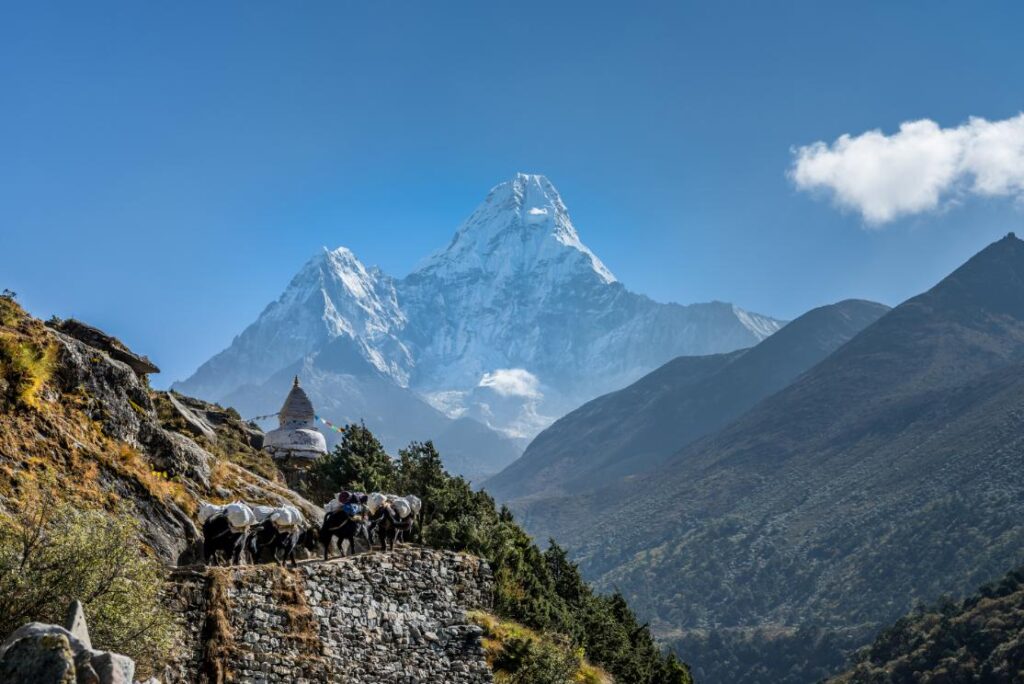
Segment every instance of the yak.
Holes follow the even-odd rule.
[[[367,525],[362,518],[365,508],[360,504],[347,504],[341,508],[327,513],[319,532],[319,542],[323,545],[325,562],[329,557],[329,549],[331,541],[334,537],[338,537],[338,545],[341,555],[345,556],[344,542],[349,541],[349,555],[355,554],[355,540],[358,536],[366,542],[368,548],[372,548]]]
[[[233,528],[226,515],[217,515],[206,520],[202,525],[203,539],[203,555],[206,563],[236,565],[240,563],[247,535],[244,529],[237,530]]]
[[[411,531],[415,522],[415,515],[411,514],[404,518],[400,518],[389,506],[385,506],[378,512],[373,521],[372,525],[379,538],[382,552],[387,550],[390,541],[390,550],[394,550],[396,543],[405,533]]]
[[[297,566],[295,555],[296,549],[303,548],[310,550],[315,549],[318,538],[317,528],[309,528],[302,526],[280,529],[270,520],[266,520],[251,530],[246,541],[246,547],[254,563],[267,562],[275,562],[285,566],[290,560],[293,567]]]

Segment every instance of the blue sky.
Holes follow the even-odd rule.
[[[0,287],[10,287],[37,316],[77,316],[109,329],[164,367],[158,386],[185,376],[251,322],[319,246],[347,245],[366,263],[400,276],[443,243],[492,186],[519,171],[545,173],[561,191],[583,239],[628,287],[663,301],[723,300],[783,318],[848,296],[894,303],[926,288],[980,248],[1010,230],[1024,231],[1019,195],[952,192],[936,206],[872,225],[856,207],[838,208],[828,187],[802,191],[788,175],[798,147],[876,129],[894,135],[902,122],[928,118],[951,130],[974,116],[1002,122],[1024,111],[1024,66],[1019,45],[1024,10],[1019,3],[858,3],[337,2],[7,4],[0,13]]]

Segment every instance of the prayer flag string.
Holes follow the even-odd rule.
[[[319,421],[335,432],[343,433],[347,430],[345,426],[340,426],[336,425],[325,419],[319,416],[315,416],[315,419]]]

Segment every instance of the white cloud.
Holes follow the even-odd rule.
[[[542,396],[539,389],[540,384],[539,379],[527,370],[520,368],[513,368],[509,369],[499,369],[484,374],[477,386],[490,388],[502,396],[512,396],[532,398],[538,398]]]
[[[886,135],[876,129],[854,136],[845,133],[831,144],[821,141],[794,149],[795,159],[789,175],[801,190],[822,190],[830,192],[837,205],[858,211],[870,225],[879,225],[903,216],[936,209],[957,195],[1002,196],[1024,199],[1024,113],[1008,119],[992,122],[976,117],[955,128],[943,128],[929,119],[902,123],[897,133]]]

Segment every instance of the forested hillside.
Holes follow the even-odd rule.
[[[1024,244],[1011,234],[986,248],[931,290],[896,307],[794,383],[719,432],[691,444],[649,476],[622,481],[592,497],[555,501],[547,513],[558,526],[554,531],[599,587],[617,587],[657,631],[671,638],[694,631],[797,630],[804,626],[869,633],[907,611],[917,601],[932,601],[944,593],[961,593],[995,577],[1017,560],[1024,538],[1024,476],[1020,456],[1024,451]],[[702,667],[700,652],[688,653],[697,669]]]
[[[988,584],[959,603],[947,599],[929,607],[919,607],[879,634],[872,644],[858,653],[851,669],[831,680],[835,684],[914,684],[926,682],[1008,684],[1021,681],[1024,670],[1024,569],[1018,568],[997,581]]]
[[[413,443],[393,460],[366,426],[350,425],[337,449],[318,463],[312,474],[309,495],[318,500],[343,489],[366,491],[398,491],[417,495],[425,502],[420,525],[414,540],[430,547],[473,553],[491,561],[497,585],[494,611],[501,619],[514,621],[542,635],[538,642],[518,636],[508,645],[507,657],[521,649],[514,666],[527,667],[530,660],[545,659],[544,675],[534,670],[532,678],[511,680],[536,683],[563,681],[552,677],[565,653],[575,650],[612,675],[616,681],[643,684],[684,684],[691,681],[688,669],[673,656],[663,656],[648,627],[639,623],[624,598],[617,592],[607,595],[596,593],[583,580],[577,568],[554,542],[543,552],[516,523],[507,508],[498,509],[487,493],[473,490],[463,478],[450,476],[443,468],[441,458],[431,443]],[[497,636],[506,631],[492,625],[488,628]]]

